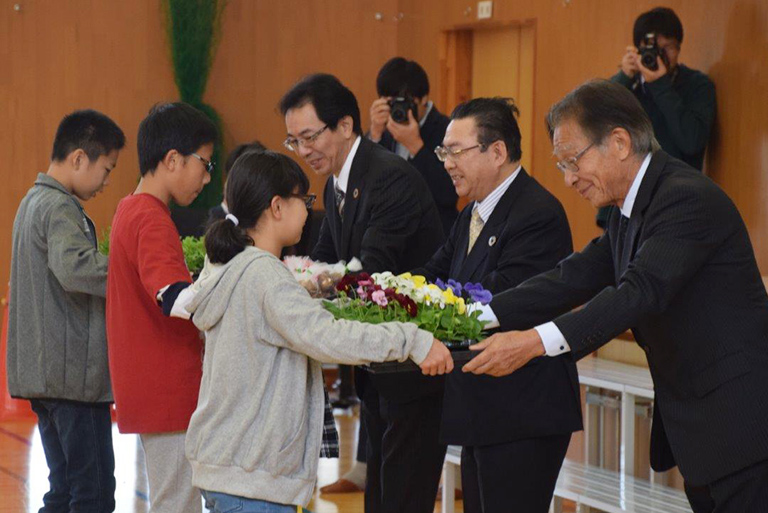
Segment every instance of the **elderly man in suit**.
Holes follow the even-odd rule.
[[[459,196],[471,200],[453,226],[447,241],[420,272],[430,279],[455,280],[461,283],[478,282],[495,294],[515,286],[538,273],[549,270],[572,252],[572,235],[561,203],[521,167],[521,136],[516,117],[519,111],[505,98],[478,98],[458,106],[453,112],[442,145],[436,151]],[[498,379],[453,371],[446,379],[442,417],[441,442],[462,446],[462,486],[464,493],[464,511],[471,513],[503,513],[512,510],[533,513],[548,511],[555,485],[572,433],[582,428],[579,389],[575,365],[569,356],[538,361],[516,373]]]
[[[594,206],[615,205],[605,234],[549,271],[495,297],[486,314],[497,319],[502,331],[478,345],[483,351],[462,371],[501,377],[517,372],[529,362],[569,356],[575,360],[585,356],[630,327],[646,354],[656,392],[651,444],[651,465],[659,472],[678,465],[685,480],[688,497],[695,512],[739,513],[765,511],[768,493],[768,301],[744,222],[732,201],[713,181],[658,148],[649,118],[633,95],[624,87],[604,80],[583,84],[550,109],[547,120],[558,163],[567,183]]]
[[[326,213],[312,258],[328,262],[358,258],[367,272],[391,271],[398,273],[424,264],[437,249],[444,237],[438,212],[424,178],[405,160],[361,135],[360,115],[357,102],[352,92],[331,75],[315,74],[305,78],[292,87],[281,100],[280,109],[285,117],[287,132],[286,147],[296,152],[317,174],[328,177],[324,193]],[[363,403],[362,416],[368,430],[365,507],[366,513],[424,513],[433,511],[445,449],[438,441],[440,404],[442,400],[442,380],[414,373],[399,375],[375,376],[356,368],[356,384]]]

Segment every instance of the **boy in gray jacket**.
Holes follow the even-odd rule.
[[[112,397],[108,367],[105,327],[105,309],[107,257],[98,253],[95,227],[79,203],[93,197],[105,187],[125,142],[123,131],[107,116],[92,110],[81,110],[68,115],[61,121],[55,137],[51,161],[47,173],[41,173],[20,204],[13,227],[7,359],[8,388],[12,397],[29,399],[38,419],[38,426],[49,470],[50,491],[44,495],[42,512],[113,512],[115,505],[114,455],[112,446],[110,408]]]

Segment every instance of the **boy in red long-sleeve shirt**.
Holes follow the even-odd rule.
[[[171,317],[183,309],[185,289],[192,281],[186,267],[178,232],[171,219],[169,205],[171,201],[182,206],[189,205],[209,181],[213,165],[211,159],[217,135],[216,127],[203,113],[184,103],[156,105],[141,123],[138,135],[138,148],[141,179],[134,193],[120,201],[112,223],[107,290],[107,328],[110,370],[120,432],[139,433],[145,453],[149,485],[150,511],[154,513],[202,511],[200,494],[191,484],[191,469],[184,455],[184,439],[189,420],[196,407],[202,370],[202,342],[199,332],[190,321]]]

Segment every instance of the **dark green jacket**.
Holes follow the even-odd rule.
[[[89,402],[112,402],[108,364],[105,324],[105,307],[107,268],[107,257],[98,252],[94,225],[86,215],[79,201],[54,179],[41,173],[19,206],[13,228],[8,340],[7,349],[7,375],[9,391],[12,397],[62,399]]]
[[[651,120],[656,138],[664,151],[697,169],[702,169],[705,150],[709,139],[716,112],[716,97],[714,83],[703,73],[680,64],[673,74],[668,74],[650,83],[641,84],[639,80],[630,78],[621,71],[610,79],[629,88],[638,99]]]

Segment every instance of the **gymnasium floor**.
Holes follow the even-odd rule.
[[[35,513],[42,505],[42,497],[48,489],[48,472],[38,432],[33,421],[9,421],[0,423],[0,513]],[[115,425],[113,429],[113,438],[116,460],[116,513],[144,513],[148,511],[146,476],[144,470],[143,454],[136,435],[120,435]],[[341,459],[321,459],[319,470],[319,486],[333,482],[351,466],[355,448],[358,417],[352,414],[339,413],[336,417],[341,443]],[[315,498],[309,508],[315,513],[363,513],[363,493],[323,496],[316,493]],[[462,505],[458,501],[456,511],[463,512]],[[434,511],[440,512],[439,501]]]

